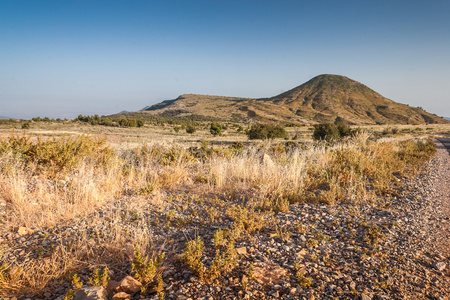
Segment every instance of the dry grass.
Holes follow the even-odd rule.
[[[9,261],[8,255],[1,256],[0,283],[0,295],[6,296],[42,291],[51,283],[87,266],[115,264],[131,265],[133,251],[137,246],[145,256],[152,253],[151,234],[145,230],[131,230],[119,222],[124,217],[120,210],[111,212],[106,217],[96,214],[102,207],[112,205],[117,199],[126,198],[123,210],[137,209],[151,201],[156,206],[164,206],[165,199],[162,192],[178,193],[187,191],[194,194],[218,196],[223,199],[246,200],[246,206],[235,204],[222,212],[235,221],[236,233],[249,232],[261,228],[261,215],[255,209],[286,211],[289,203],[303,201],[327,203],[333,205],[341,201],[370,201],[374,196],[389,193],[393,184],[398,182],[397,177],[406,176],[414,171],[435,152],[432,142],[425,139],[387,138],[376,140],[364,132],[354,138],[333,145],[321,144],[285,149],[284,143],[266,142],[248,146],[240,151],[227,146],[213,147],[204,144],[199,148],[187,148],[182,145],[164,142],[151,143],[128,150],[112,150],[105,140],[82,136],[71,138],[63,137],[37,140],[24,136],[13,136],[0,139],[0,199],[7,204],[7,212],[2,222],[2,233],[14,231],[20,226],[39,228],[47,228],[69,223],[76,218],[88,217],[91,227],[102,224],[105,217],[113,221],[101,236],[92,237],[86,232],[79,232],[70,244],[59,243],[44,257],[33,258],[23,263]],[[150,228],[149,224],[141,228]]]

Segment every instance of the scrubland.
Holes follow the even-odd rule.
[[[314,142],[304,139],[288,142],[282,140],[247,142],[245,136],[235,133],[215,138],[200,132],[196,136],[178,135],[168,129],[155,129],[156,134],[166,138],[152,138],[147,128],[131,130],[105,129],[98,127],[69,128],[62,130],[43,128],[26,133],[3,130],[3,136],[0,141],[0,200],[1,204],[0,279],[0,296],[18,296],[27,293],[41,294],[64,282],[70,274],[72,285],[67,288],[67,300],[71,297],[71,291],[80,287],[73,275],[85,270],[116,270],[116,275],[133,275],[143,284],[142,295],[155,293],[161,298],[165,297],[161,274],[166,263],[183,265],[191,269],[203,282],[213,282],[225,274],[232,272],[239,260],[234,242],[248,237],[249,232],[263,232],[269,226],[276,226],[276,213],[289,213],[291,204],[306,203],[317,205],[339,206],[343,203],[379,205],[379,199],[395,195],[404,178],[414,175],[436,151],[435,145],[428,137],[420,135],[387,135],[379,137],[364,131],[351,138],[334,143]],[[219,226],[224,218],[228,220],[230,225],[215,232],[214,237],[216,256],[208,265],[201,260],[204,247],[202,237],[191,237],[176,258],[169,258],[154,241],[152,234],[156,227],[181,229],[191,223],[198,222]],[[73,229],[71,236],[62,236],[43,247],[31,247],[21,254],[12,253],[19,229],[42,240],[46,239],[46,232],[57,227],[72,226],[82,219],[85,225],[79,227],[108,223],[108,227],[100,232]],[[151,205],[162,218],[142,217],[141,208]],[[191,210],[195,203],[207,203],[203,212]],[[298,280],[308,287],[310,279],[299,272]],[[122,209],[101,213],[104,209],[116,205],[119,200]],[[289,238],[289,231],[277,227],[277,235]],[[103,284],[98,275],[91,275],[91,284]],[[177,202],[177,208],[169,211],[165,209],[170,202]],[[109,276],[104,275],[105,287]]]

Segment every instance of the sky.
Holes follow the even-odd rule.
[[[421,1],[409,0],[306,1],[270,0],[163,0],[159,1],[145,0],[64,0],[0,0],[0,116],[26,119],[38,116],[56,118],[73,118],[79,115],[107,115],[125,110],[136,111],[150,105],[188,93],[258,98],[274,96],[299,85],[320,74],[339,74],[361,82],[386,97],[398,102],[421,107],[440,116],[450,116],[450,0]]]

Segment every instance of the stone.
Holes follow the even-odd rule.
[[[361,293],[361,300],[373,300],[371,299],[373,298],[368,295],[363,293],[362,295]]]
[[[76,290],[74,296],[73,300],[107,300],[107,293],[106,289],[100,286],[85,286],[87,287],[83,287],[80,289]]]
[[[35,231],[29,228],[21,226],[20,228],[19,226],[18,232],[17,232],[19,236],[31,235],[35,233]]]
[[[117,288],[120,284],[119,282],[114,280],[110,280],[107,285],[106,288],[109,294],[112,295],[110,294],[115,294],[117,290]]]
[[[247,250],[245,246],[244,247],[236,248],[236,252],[241,255],[245,255],[247,254]]]
[[[276,265],[270,265],[265,263],[261,263],[259,264],[254,266],[253,274],[253,278],[259,283],[262,284],[275,283],[273,284],[282,283],[282,278],[286,275],[287,271],[284,269]]]
[[[118,287],[116,288],[117,292],[123,292],[131,294],[140,291],[142,284],[131,276],[127,276],[121,280]]]
[[[446,263],[444,262],[438,262],[434,263],[434,268],[439,271],[443,271],[446,267]]]
[[[306,249],[303,248],[303,249],[298,252],[297,251],[297,255],[296,253],[297,257],[301,259],[304,258],[304,257],[307,253]]]
[[[131,299],[131,296],[128,294],[124,292],[120,292],[116,294],[115,294],[112,299],[115,300],[127,300]]]

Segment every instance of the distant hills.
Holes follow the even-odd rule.
[[[257,99],[232,97],[189,94],[184,94],[173,100],[167,100],[160,103],[143,108],[138,114],[158,116],[183,117],[193,115],[232,121],[268,121],[312,124],[317,123],[342,121],[352,124],[364,125],[377,124],[415,124],[448,123],[449,121],[427,112],[421,108],[398,103],[384,97],[363,84],[344,76],[324,74],[313,78],[307,82],[288,91],[274,97]]]

